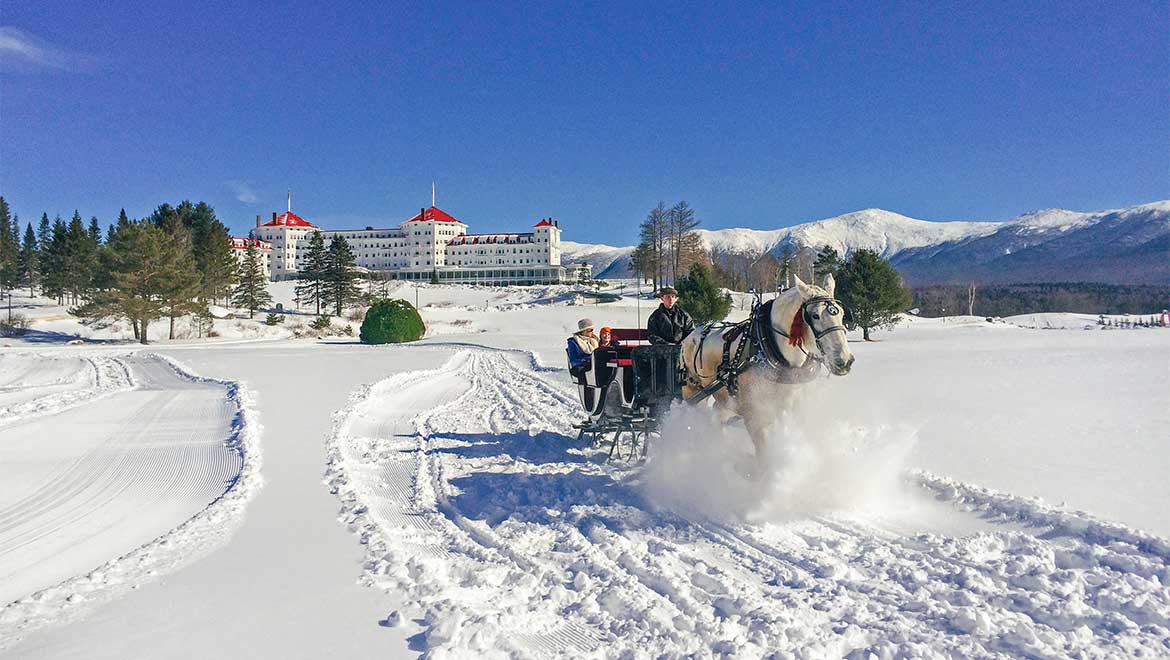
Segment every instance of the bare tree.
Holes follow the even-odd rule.
[[[664,283],[664,275],[669,271],[668,254],[668,246],[670,242],[670,230],[667,210],[664,203],[660,202],[657,206],[650,211],[647,217],[642,223],[640,229],[640,239],[637,269],[651,278],[656,289]]]

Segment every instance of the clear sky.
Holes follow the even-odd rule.
[[[431,181],[438,182],[438,206],[471,224],[471,231],[517,230],[550,215],[560,219],[565,239],[622,245],[635,243],[637,224],[657,201],[688,200],[705,227],[775,228],[874,206],[929,220],[1002,220],[1038,208],[1106,209],[1170,198],[1167,2],[837,3],[465,3],[189,2],[72,2],[4,0],[0,20],[0,191],[23,220],[74,212],[109,222],[121,207],[137,218],[164,201],[205,200],[236,233],[285,206],[285,190],[293,189],[293,211],[325,227],[393,226],[429,204]]]

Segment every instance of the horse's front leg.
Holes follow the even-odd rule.
[[[753,476],[761,474],[766,471],[770,463],[770,456],[768,442],[768,429],[770,425],[766,417],[751,411],[744,411],[743,417],[744,423],[755,450],[755,461],[756,465],[753,471]]]
[[[714,393],[715,405],[717,406],[721,424],[726,425],[734,420],[739,415],[733,402],[734,400],[724,388]]]

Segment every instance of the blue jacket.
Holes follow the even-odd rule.
[[[570,366],[575,367],[590,363],[591,358],[591,354],[584,351],[574,339],[573,337],[569,337],[567,341],[567,349]]]

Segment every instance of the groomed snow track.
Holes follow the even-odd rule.
[[[259,483],[258,426],[249,407],[249,396],[237,383],[196,377],[169,359],[156,355],[66,354],[3,357],[6,364],[45,364],[45,370],[31,368],[5,380],[0,396],[15,395],[0,420],[0,606],[0,649],[35,629],[84,614],[87,604],[106,602],[160,574],[174,570],[222,542],[242,515],[244,503]]]
[[[400,374],[354,393],[349,406],[336,414],[325,479],[342,503],[340,518],[368,549],[363,581],[403,595],[424,628],[422,643],[428,655],[468,657],[704,657],[715,656],[825,658],[1164,657],[1170,653],[1170,548],[1165,539],[1093,518],[921,473],[907,475],[918,494],[990,530],[962,535],[903,533],[852,518],[824,516],[778,524],[731,523],[687,517],[653,507],[638,486],[639,471],[603,464],[593,451],[574,445],[570,423],[577,416],[578,402],[534,373],[531,361],[492,350],[461,350],[439,369]]]

